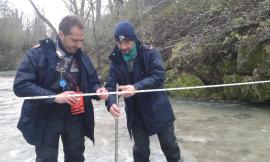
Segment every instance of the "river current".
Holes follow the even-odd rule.
[[[181,153],[185,162],[270,162],[270,104],[258,105],[242,103],[228,103],[206,102],[201,102],[171,99],[176,118],[175,125],[175,132],[181,149]],[[35,154],[34,147],[26,143],[21,134],[16,127],[20,115],[20,111],[23,100],[15,96],[12,90],[12,85],[14,76],[14,72],[0,72],[0,162],[35,162]],[[103,101],[94,101],[95,119],[95,136],[96,140],[95,145],[88,139],[86,139],[86,147],[85,154],[86,162],[114,162],[114,120],[105,108]],[[133,141],[130,140],[126,127],[126,121],[124,111],[122,111],[122,115],[119,120],[119,162],[132,162],[132,149]],[[161,151],[158,140],[156,136],[151,136],[151,162],[164,162],[166,161]],[[63,161],[63,155],[62,146],[60,143],[59,152],[59,161]],[[121,104],[123,108],[123,102]]]

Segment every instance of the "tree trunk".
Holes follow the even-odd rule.
[[[97,38],[96,29],[95,23],[94,10],[95,10],[94,7],[93,0],[90,1],[92,16],[92,23],[94,42],[95,54],[96,52],[97,66],[98,66],[97,69],[98,72],[101,72],[101,56],[99,54],[99,46]]]
[[[114,0],[114,1],[116,8],[116,13],[115,18],[117,22],[121,17],[121,8],[123,5],[123,0]]]
[[[142,35],[142,41],[141,39],[142,43],[145,39],[145,31],[143,17],[143,12],[144,0],[136,0],[136,7],[139,17],[140,21],[139,21],[140,23]]]
[[[42,15],[36,6],[33,2],[34,1],[30,0],[29,1],[34,9],[39,18],[49,26],[52,30],[55,36],[56,35],[59,33],[57,31],[52,24],[47,18]]]
[[[81,1],[80,14],[79,15],[82,19],[83,17],[83,21],[86,15],[84,15],[85,13],[85,0],[83,0]]]
[[[101,17],[101,6],[102,0],[96,0],[96,22],[100,22],[99,21]]]
[[[113,14],[114,9],[112,0],[108,0],[109,10],[110,8],[110,13]]]

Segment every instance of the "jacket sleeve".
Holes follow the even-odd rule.
[[[111,63],[109,70],[107,79],[106,86],[105,86],[108,91],[111,92],[115,92],[116,90],[116,84],[118,83],[117,79],[117,75],[115,70],[116,66],[115,67],[114,63]],[[108,112],[109,110],[111,106],[111,105],[116,103],[116,95],[114,94],[110,94],[108,98],[105,103],[105,105],[107,106]]]
[[[98,78],[98,73],[97,75],[96,69],[95,71],[90,77],[91,79],[92,77],[91,82],[93,86],[91,87],[91,91],[94,93],[96,93],[97,89],[99,89],[101,87],[100,82]],[[92,96],[91,98],[96,100],[100,100],[100,98],[99,97],[95,95],[96,96]]]
[[[149,56],[147,56],[149,61],[147,61],[148,66],[149,66],[146,70],[146,77],[140,81],[135,83],[134,86],[137,90],[150,89],[158,88],[162,87],[163,84],[165,79],[165,71],[164,64],[161,57],[160,52],[155,49],[151,49],[151,51],[148,51],[150,52],[145,54]]]
[[[17,69],[17,72],[14,80],[13,87],[14,93],[19,97],[39,96],[53,95],[57,94],[47,89],[42,88],[38,85],[37,70],[36,72],[37,66],[37,62],[35,59],[35,57],[33,49],[30,49],[23,58],[21,63],[20,64]],[[31,100],[32,103],[37,104],[49,104],[54,102],[54,98],[51,98],[47,99],[39,99]]]
[[[90,59],[87,55],[85,55],[87,59],[87,64],[84,66],[89,66],[84,68],[89,68],[89,81],[91,82],[90,86],[91,84],[90,91],[92,93],[96,93],[97,89],[101,88],[101,84],[99,79],[98,78],[98,74],[95,68]],[[90,97],[91,99],[100,100],[100,98],[99,97],[95,95],[96,96],[92,96]]]

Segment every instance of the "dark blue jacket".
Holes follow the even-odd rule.
[[[161,57],[159,51],[153,48],[150,49],[140,45],[140,42],[136,42],[137,49],[138,53],[134,61],[133,70],[133,81],[131,81],[127,65],[124,60],[117,46],[109,57],[111,61],[107,80],[106,87],[109,91],[115,91],[116,84],[123,85],[127,85],[133,82],[136,89],[139,90],[152,89],[163,88],[163,84],[165,79],[165,71],[163,62]],[[144,122],[149,135],[152,135],[157,133],[169,123],[175,120],[171,105],[165,92],[151,92],[149,93],[139,93],[134,96],[129,98],[125,98],[125,108],[127,119],[127,124],[130,135],[132,136],[132,132],[131,128],[134,121],[134,111],[136,107],[140,109],[142,118]],[[110,95],[106,103],[108,109],[112,104],[116,103],[116,95]],[[134,98],[135,96],[137,99],[137,103],[135,106]]]
[[[40,46],[29,50],[24,57],[21,63],[18,67],[16,76],[14,82],[13,88],[16,95],[20,97],[34,96],[57,95],[53,90],[52,85],[59,78],[54,76],[57,74],[56,70],[57,58],[56,54],[55,43],[50,39],[40,40]],[[45,129],[48,118],[53,111],[55,107],[59,106],[59,104],[55,103],[53,98],[49,99],[25,100],[22,107],[21,114],[17,127],[22,133],[27,142],[33,145],[37,145],[41,144]],[[80,63],[81,83],[81,91],[84,93],[91,93],[95,92],[100,86],[96,70],[87,55],[81,51],[75,54],[78,58]],[[85,112],[83,115],[85,134],[88,137],[94,142],[94,119],[93,106],[91,100],[91,98],[99,99],[96,95],[95,97],[84,97],[85,108]]]

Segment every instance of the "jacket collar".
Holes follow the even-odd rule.
[[[58,61],[56,54],[56,44],[57,40],[55,41],[51,40],[53,39],[48,38],[46,39],[40,40],[39,43],[42,48],[43,52],[48,59],[49,63],[49,65],[51,68],[55,68],[57,63],[57,59]],[[80,48],[74,56],[80,58],[82,53],[82,51]]]
[[[68,52],[66,52],[66,51],[63,47],[62,43],[59,37],[57,37],[54,42],[51,38],[47,38],[39,41],[39,44],[47,50],[56,52],[56,43],[58,43],[59,47],[66,53],[68,54]],[[82,53],[82,50],[80,49],[79,48],[76,54],[78,54]]]
[[[55,51],[56,49],[55,43],[52,39],[48,38],[44,39],[39,41],[40,46],[46,49],[47,50],[51,51]]]
[[[63,52],[69,55],[76,55],[82,53],[82,52],[81,48],[78,49],[75,54],[74,54],[67,52],[63,45],[63,44],[60,38],[59,39],[59,35],[56,39],[55,44],[56,48],[60,48]]]

